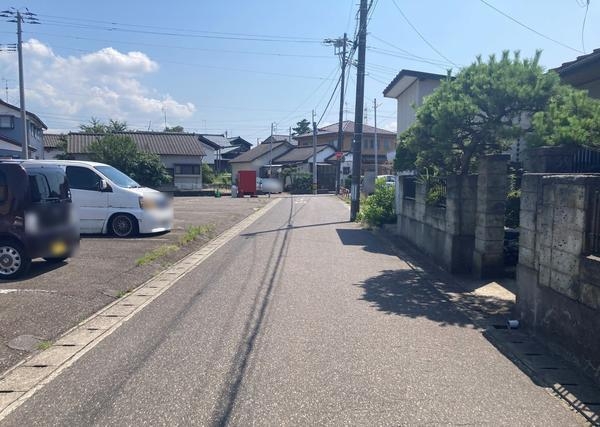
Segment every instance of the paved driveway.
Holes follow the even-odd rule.
[[[57,265],[52,265],[41,260],[33,261],[30,274],[18,281],[0,281],[0,373],[27,355],[28,351],[17,351],[7,346],[11,340],[22,335],[32,335],[45,340],[52,340],[118,297],[121,293],[142,283],[164,267],[197,249],[212,237],[220,233],[266,204],[267,198],[246,199],[187,197],[174,199],[175,221],[173,230],[169,233],[129,239],[120,239],[104,236],[83,236],[79,251],[75,257]],[[189,228],[207,224],[212,231],[199,236],[194,242],[181,246],[179,242]],[[154,250],[168,245],[180,247],[152,262],[139,266],[135,262]]]

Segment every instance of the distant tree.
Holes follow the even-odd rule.
[[[128,130],[128,125],[126,121],[121,121],[117,120],[109,119],[109,122],[106,128],[107,133],[124,132]]]
[[[157,187],[162,184],[170,182],[171,178],[157,154],[140,152],[132,139],[126,136],[114,135],[109,133],[90,144],[88,151],[92,160],[108,164],[120,170],[144,186],[153,187]]]
[[[85,133],[89,133],[102,134],[108,133],[123,132],[128,130],[128,126],[126,121],[122,121],[110,119],[108,124],[106,124],[92,116],[88,124],[83,124],[79,126],[80,130]]]
[[[80,130],[85,133],[103,134],[107,132],[107,128],[105,124],[95,117],[91,117],[90,121],[86,124],[79,125]]]
[[[155,188],[167,183],[171,182],[172,178],[162,163],[159,156],[153,153],[139,152],[137,157],[135,160],[133,169],[131,173],[132,178],[141,184],[148,187]]]
[[[210,184],[214,182],[215,178],[215,173],[213,169],[208,164],[204,163],[202,165],[202,181],[205,183]]]
[[[168,126],[164,128],[164,132],[180,133],[184,132],[184,128],[183,127],[178,125],[179,126],[168,127]]]
[[[301,121],[297,122],[297,126],[293,128],[292,129],[295,135],[298,135],[307,133],[311,131],[311,126],[310,122],[306,119],[302,119]]]
[[[136,145],[130,137],[124,136],[107,134],[93,142],[88,146],[88,151],[92,160],[95,161],[108,164],[130,175],[134,168],[135,163],[139,153]]]

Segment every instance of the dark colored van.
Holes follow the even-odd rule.
[[[63,169],[53,165],[45,165],[40,162],[30,161],[0,161],[0,279],[13,279],[28,271],[32,258],[42,258],[50,262],[60,262],[70,257],[79,244],[79,229],[74,214],[68,181]]]

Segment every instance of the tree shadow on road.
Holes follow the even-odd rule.
[[[464,327],[473,327],[473,322],[457,309],[447,297],[441,293],[417,271],[410,269],[404,270],[386,270],[379,275],[368,279],[358,285],[365,291],[361,299],[370,303],[375,308],[388,314],[398,315],[413,318],[425,318],[433,321],[442,326],[454,325]]]

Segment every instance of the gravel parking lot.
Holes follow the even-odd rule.
[[[46,341],[51,341],[125,292],[140,285],[166,266],[194,251],[211,239],[263,206],[270,200],[266,197],[241,199],[198,197],[174,198],[175,221],[173,230],[169,233],[128,239],[119,239],[108,236],[83,236],[78,253],[66,262],[54,265],[38,260],[34,261],[28,275],[17,281],[0,281],[0,373],[10,367],[27,355],[29,351],[20,351],[10,348],[8,344],[15,338],[24,335],[31,335]],[[206,226],[194,241],[182,245],[182,239],[190,234],[190,227]],[[138,259],[148,261],[142,265],[138,265]]]

